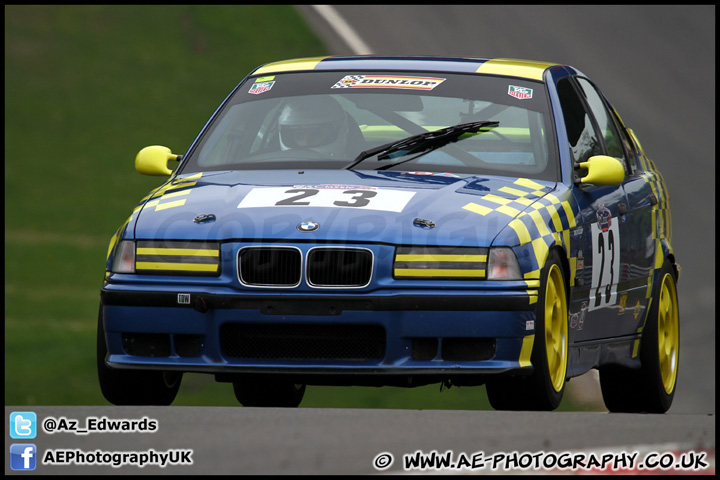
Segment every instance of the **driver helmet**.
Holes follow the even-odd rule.
[[[333,156],[344,154],[348,133],[348,126],[345,112],[336,100],[327,96],[314,96],[310,97],[299,97],[290,99],[282,110],[279,119],[280,142],[283,150],[298,149],[307,149]]]

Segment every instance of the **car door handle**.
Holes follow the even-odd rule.
[[[653,206],[658,204],[658,200],[655,194],[654,193],[650,193],[649,198],[651,205],[653,205]]]

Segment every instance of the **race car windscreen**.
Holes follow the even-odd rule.
[[[338,169],[350,167],[354,170],[400,170],[519,176],[557,181],[559,169],[549,104],[543,83],[527,80],[466,74],[406,72],[386,72],[367,74],[343,72],[303,72],[251,77],[240,86],[208,127],[183,164],[181,173],[217,170]],[[358,162],[364,152],[414,136],[470,122],[498,122],[476,130],[453,136],[450,141],[427,141],[427,135],[420,146],[410,143],[407,148],[397,148],[386,155],[381,151]]]

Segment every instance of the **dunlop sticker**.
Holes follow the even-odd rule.
[[[400,89],[423,90],[430,91],[445,81],[445,78],[405,76],[375,75],[349,75],[344,77],[330,88],[389,88]]]

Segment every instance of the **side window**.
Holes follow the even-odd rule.
[[[628,171],[626,151],[627,146],[622,143],[624,139],[621,137],[615,124],[612,112],[609,111],[601,96],[592,84],[584,78],[576,78],[578,84],[594,116],[604,141],[607,152],[606,154],[620,160]]]
[[[637,159],[638,154],[634,146],[634,143],[625,129],[624,125],[617,112],[611,108],[611,112],[620,133],[621,139],[626,153],[628,172],[630,174],[637,173],[640,169],[640,165]]]
[[[592,156],[596,155],[603,154],[602,143],[595,131],[591,117],[586,108],[584,103],[578,95],[576,90],[573,86],[570,79],[566,78],[559,81],[557,85],[557,89],[562,110],[569,142],[572,150],[573,158],[575,162],[583,162]]]

